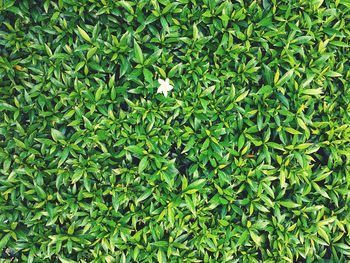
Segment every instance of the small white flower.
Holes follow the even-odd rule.
[[[157,91],[157,93],[163,93],[164,96],[167,97],[169,91],[173,89],[173,87],[174,86],[170,85],[170,81],[167,77],[165,80],[159,79],[158,80],[158,81],[160,85]]]

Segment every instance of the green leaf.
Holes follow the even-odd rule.
[[[198,29],[196,24],[194,22],[192,26],[193,30],[193,39],[196,40],[199,38]]]
[[[85,172],[81,169],[77,169],[74,173],[72,177],[72,184],[74,184],[78,182],[83,175],[84,173]]]
[[[329,238],[326,232],[322,227],[318,227],[317,229],[317,233],[329,244],[330,242]]]
[[[148,161],[148,157],[146,156],[144,156],[141,160],[139,164],[138,169],[139,174],[141,174],[147,167],[149,163]]]
[[[74,224],[75,223],[71,224],[69,228],[68,229],[68,233],[69,235],[73,235],[75,229]]]
[[[315,9],[316,9],[320,8],[324,1],[325,0],[311,0],[311,3]]]
[[[168,76],[169,74],[169,78],[171,78],[177,75],[181,72],[183,67],[182,63],[179,63],[177,64],[171,68],[171,71],[170,69]]]
[[[53,128],[51,128],[51,135],[54,141],[64,140],[65,138],[65,137],[61,131],[60,133],[60,131]]]
[[[0,243],[0,251],[3,251],[4,247],[5,247],[10,239],[11,235],[11,233],[8,233],[6,234],[1,238]]]
[[[41,199],[44,199],[48,196],[47,195],[43,188],[38,185],[37,186],[36,184],[35,189],[38,195]]]
[[[267,84],[272,85],[273,83],[273,77],[274,79],[273,73],[270,67],[264,64],[263,65],[263,75],[265,79]]]
[[[289,133],[295,135],[302,134],[302,133],[298,131],[293,128],[289,127],[285,127],[284,129]]]
[[[83,29],[78,26],[77,26],[79,33],[82,38],[88,42],[92,43],[90,42],[92,42],[90,37],[89,36]]]
[[[293,40],[292,41],[291,43],[299,44],[303,44],[308,43],[314,38],[311,36],[302,36],[298,37]]]
[[[279,201],[278,203],[283,206],[287,208],[296,208],[302,206],[299,204],[295,203],[291,201]]]
[[[135,59],[137,63],[142,64],[143,64],[144,60],[143,54],[141,49],[139,45],[136,41],[135,39],[134,41],[134,49]]]
[[[87,60],[88,60],[96,53],[97,49],[97,47],[94,47],[90,49],[87,54]]]
[[[11,111],[15,111],[16,109],[17,108],[9,104],[4,102],[0,102],[0,111],[6,110]]]
[[[249,91],[248,90],[244,92],[238,96],[235,100],[235,102],[238,102],[244,99],[249,93]]]
[[[215,90],[215,86],[213,86],[215,85],[211,86],[203,91],[201,94],[201,97],[204,97],[209,95]]]
[[[165,263],[167,262],[165,253],[161,250],[159,248],[157,255],[157,262],[161,263]]]
[[[195,193],[196,192],[200,190],[205,185],[206,181],[205,179],[200,179],[196,181],[191,183],[183,192],[189,194]]]
[[[240,246],[244,245],[249,236],[249,231],[247,230],[245,230],[240,236],[237,242],[237,245]]]
[[[333,244],[333,245],[342,249],[350,252],[350,245],[349,245],[342,243],[337,243]]]
[[[255,243],[258,247],[261,246],[261,241],[262,241],[260,236],[259,236],[253,231],[251,231],[249,232],[251,237]]]
[[[152,195],[152,190],[150,190],[152,189],[148,190],[145,192],[140,196],[139,197],[136,201],[136,203],[137,203],[141,202],[145,200],[150,196]]]
[[[334,71],[329,71],[324,74],[328,77],[342,77],[342,74]]]
[[[325,190],[320,187],[319,186],[319,185],[314,182],[312,182],[312,184],[315,190],[324,197],[328,199],[330,199],[329,195],[328,194]]]
[[[305,89],[301,92],[304,94],[309,95],[322,95],[323,93],[323,92],[322,88],[317,88],[319,89]]]
[[[103,91],[103,87],[101,85],[97,90],[95,94],[95,101],[97,101],[97,103],[100,99]]]
[[[127,146],[125,149],[133,153],[140,155],[142,155],[144,150],[140,147],[136,145],[130,145],[132,146]]]
[[[291,69],[288,71],[277,81],[276,86],[281,86],[285,84],[288,80],[290,80],[293,75],[294,71],[295,70]]]
[[[127,11],[132,14],[134,14],[134,11],[130,3],[126,1],[118,1],[117,4],[120,5],[126,9],[126,11]]]

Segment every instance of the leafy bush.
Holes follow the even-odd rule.
[[[6,263],[13,259],[19,262],[325,262],[346,262],[350,257],[350,153],[350,102],[349,74],[350,4],[349,0],[261,0],[249,1],[195,0],[142,0],[136,1],[84,0],[33,1],[27,0],[0,0],[0,7],[0,240],[0,255]],[[167,79],[174,88],[166,97],[158,92],[158,79]]]

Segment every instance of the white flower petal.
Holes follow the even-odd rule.
[[[169,91],[173,89],[173,87],[174,86],[170,85],[170,81],[169,78],[164,79],[166,80],[158,79],[158,81],[160,85],[157,90],[157,93],[163,93],[164,96],[167,97]]]

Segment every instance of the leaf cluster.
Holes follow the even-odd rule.
[[[334,262],[346,262],[350,257],[350,70],[350,2],[346,0],[255,0],[251,1],[193,0],[155,0],[123,1],[101,0],[41,0],[0,0],[0,257],[19,262]],[[156,93],[159,78],[169,78],[175,86],[167,98]]]

